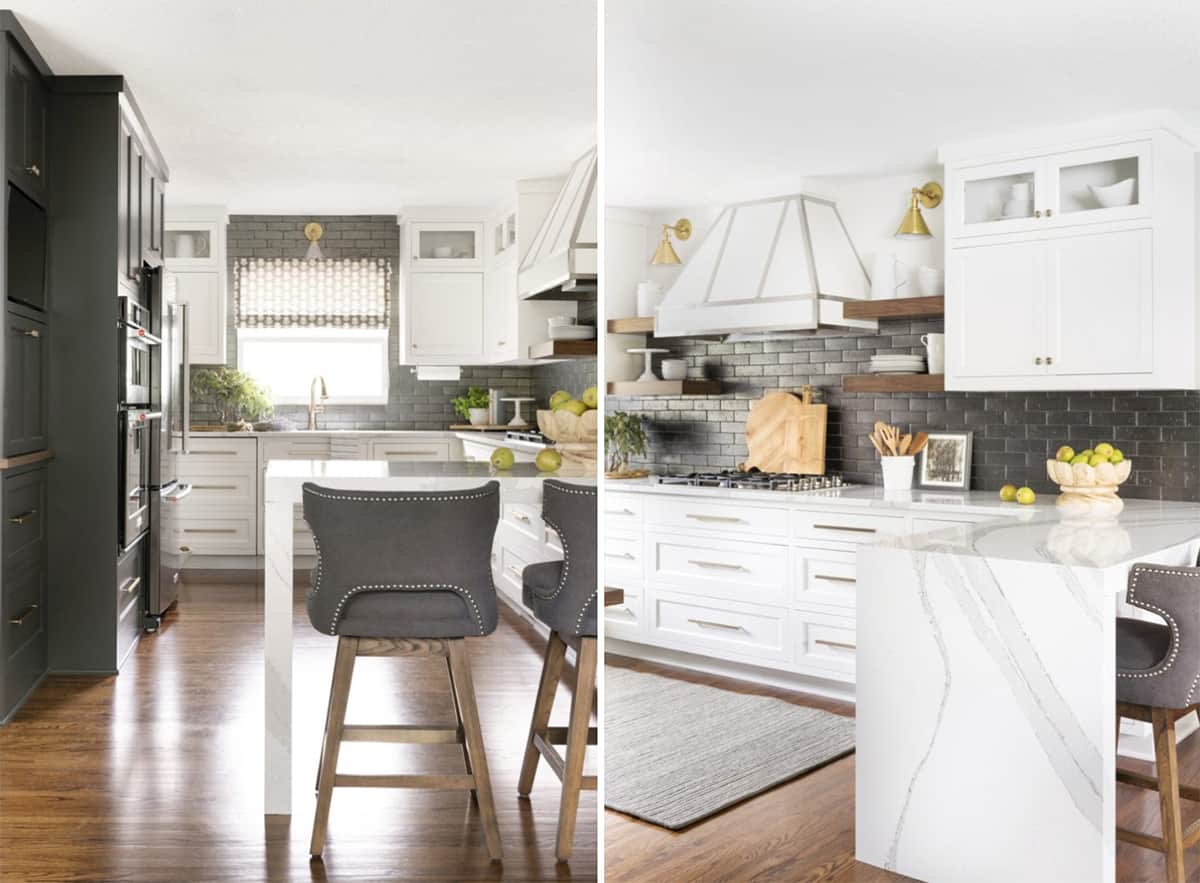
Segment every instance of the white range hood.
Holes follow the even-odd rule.
[[[598,229],[596,208],[597,150],[593,147],[573,164],[564,184],[522,260],[518,275],[518,290],[523,299],[593,299],[597,293],[598,259],[597,253]]]
[[[842,318],[842,301],[867,298],[871,281],[833,201],[804,193],[726,206],[666,294],[655,319],[655,337],[715,335],[769,335],[831,327],[875,330],[878,322]]]

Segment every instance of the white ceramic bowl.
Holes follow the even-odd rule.
[[[665,359],[661,362],[660,371],[663,380],[682,380],[686,378],[688,365],[686,359]]]
[[[552,316],[547,318],[547,323],[549,328],[573,325],[576,325],[576,319],[568,315],[559,315],[557,316]]]
[[[1118,207],[1132,204],[1136,179],[1131,177],[1105,187],[1099,187],[1092,185],[1088,185],[1089,190],[1101,207]]]
[[[451,246],[437,246],[433,248],[433,256],[437,259],[448,259],[453,257],[453,250]]]
[[[580,325],[562,325],[552,327],[548,329],[548,335],[551,340],[589,340],[596,337],[596,330],[594,326]]]
[[[1131,471],[1131,461],[1126,459],[1116,464],[1102,463],[1095,467],[1082,463],[1073,465],[1057,460],[1047,460],[1047,472],[1050,479],[1060,486],[1064,492],[1083,490],[1092,491],[1110,491],[1115,493],[1117,488],[1129,478]]]

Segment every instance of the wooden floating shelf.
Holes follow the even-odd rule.
[[[658,380],[654,381],[630,381],[608,382],[607,391],[610,395],[624,396],[667,396],[720,394],[722,384],[717,380],[687,380],[675,381]]]
[[[529,359],[558,359],[596,357],[597,353],[597,343],[595,338],[587,340],[568,340],[546,341],[529,347]]]
[[[940,317],[944,315],[944,296],[933,296],[882,300],[853,300],[843,302],[843,316],[848,319],[868,320],[872,319]]]
[[[508,424],[485,424],[481,425],[467,424],[451,424],[448,428],[454,431],[466,431],[489,432],[513,430],[525,430],[530,428],[530,424],[526,424],[515,426]]]
[[[607,332],[615,334],[643,334],[654,335],[654,317],[611,318],[607,322]]]
[[[843,390],[849,392],[890,393],[913,392],[939,392],[944,390],[944,374],[913,374],[911,375],[848,375],[843,377]]]

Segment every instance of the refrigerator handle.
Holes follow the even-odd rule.
[[[181,321],[181,328],[180,343],[182,350],[182,373],[180,393],[183,399],[182,406],[182,454],[190,454],[190,364],[189,341],[189,305],[181,302],[177,307]]]

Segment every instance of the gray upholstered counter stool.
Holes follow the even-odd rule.
[[[518,787],[519,795],[528,798],[541,756],[561,779],[562,787],[556,842],[556,858],[566,862],[571,854],[581,790],[596,790],[596,778],[583,775],[586,746],[596,744],[596,729],[589,726],[593,706],[597,663],[597,489],[548,480],[543,483],[543,521],[558,533],[564,550],[564,560],[530,565],[523,571],[523,602],[550,630]],[[576,666],[568,728],[549,727],[550,717],[568,646],[576,650]],[[554,746],[566,743],[565,758]]]
[[[1200,788],[1179,784],[1175,724],[1178,719],[1197,710],[1200,703],[1200,567],[1173,567],[1139,562],[1132,567],[1127,586],[1127,603],[1162,617],[1166,624],[1127,618],[1117,619],[1116,657],[1117,739],[1122,716],[1152,723],[1157,774],[1154,778],[1118,769],[1117,781],[1159,792],[1162,827],[1161,838],[1117,826],[1117,839],[1164,853],[1168,883],[1184,883],[1184,851],[1200,841],[1200,820],[1182,829],[1180,797],[1200,802]]]
[[[490,568],[490,555],[499,512],[499,484],[494,481],[478,488],[443,492],[374,492],[326,489],[308,482],[303,487],[303,513],[314,535],[318,558],[306,607],[314,629],[339,638],[317,785],[317,804],[309,854],[317,858],[323,852],[333,787],[342,786],[471,790],[478,806],[490,857],[501,859],[501,845],[465,639],[492,634],[498,621],[497,601]],[[398,725],[346,726],[345,716],[354,664],[357,656],[440,656],[446,659],[457,726],[443,728]],[[342,741],[462,744],[466,772],[452,775],[343,775],[336,771]]]

